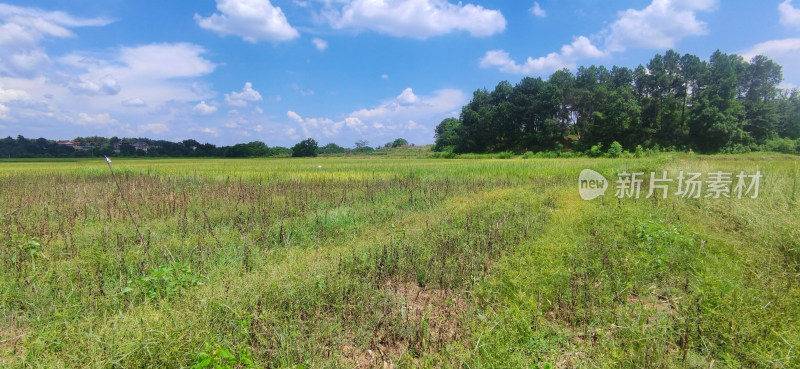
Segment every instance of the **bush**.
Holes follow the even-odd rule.
[[[496,154],[496,158],[501,159],[509,159],[513,157],[514,155],[515,154],[511,151],[504,151]]]
[[[641,145],[637,145],[634,152],[634,156],[638,158],[644,156],[644,150],[642,146]]]
[[[609,157],[616,158],[620,156],[622,154],[623,150],[621,144],[616,141],[613,141],[610,146],[607,153]]]
[[[599,157],[603,155],[602,149],[603,145],[602,143],[597,143],[597,144],[593,146],[588,150],[587,155],[590,157]]]
[[[777,138],[775,139],[767,140],[764,146],[767,151],[778,152],[782,153],[793,154],[798,153],[798,143],[788,138]]]

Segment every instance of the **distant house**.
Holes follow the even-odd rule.
[[[79,150],[84,151],[92,150],[92,146],[81,145],[81,142],[77,141],[61,141],[56,143],[59,145],[71,147],[75,150]]]
[[[131,145],[137,150],[141,150],[145,152],[147,152],[150,147],[146,142],[143,142],[139,141],[141,142],[136,142]]]

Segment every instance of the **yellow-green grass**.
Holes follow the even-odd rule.
[[[229,357],[237,367],[373,367],[720,367],[794,367],[800,365],[796,347],[800,342],[800,243],[797,190],[800,173],[796,157],[775,155],[713,156],[666,154],[644,158],[610,159],[406,159],[393,157],[285,159],[114,159],[112,163],[144,241],[135,229],[104,160],[0,162],[0,367],[196,367]],[[614,199],[615,174],[622,171],[670,171],[760,171],[763,175],[758,199]],[[594,169],[613,181],[605,197],[589,201],[579,199],[577,177],[584,168]]]

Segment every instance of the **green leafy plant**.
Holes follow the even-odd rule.
[[[18,268],[24,263],[30,262],[33,269],[35,270],[35,260],[47,258],[43,252],[43,247],[39,240],[35,237],[14,235],[10,241],[8,241],[7,246],[13,250],[10,258],[12,265]]]
[[[615,158],[620,157],[623,152],[623,148],[622,146],[619,142],[615,141],[610,145],[607,153],[609,157]]]
[[[599,157],[603,155],[602,149],[603,145],[602,143],[596,143],[598,144],[594,145],[588,150],[587,155],[590,157]]]
[[[241,350],[238,356],[233,354],[228,349],[209,343],[205,343],[205,351],[199,353],[194,364],[190,367],[193,369],[200,369],[209,368],[220,369],[245,368],[252,368],[256,365],[249,357],[249,352],[245,349]]]
[[[153,269],[147,274],[137,279],[128,281],[128,285],[122,289],[121,294],[143,293],[149,298],[164,297],[168,297],[176,294],[182,290],[190,287],[202,284],[200,276],[195,275],[189,267],[175,264],[173,265],[164,265],[157,268]]]

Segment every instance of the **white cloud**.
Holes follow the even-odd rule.
[[[104,126],[117,123],[118,121],[110,116],[110,114],[106,113],[95,114],[79,113],[78,118],[75,122],[79,125]]]
[[[140,125],[138,127],[139,132],[150,132],[154,134],[159,135],[169,131],[169,127],[163,123],[148,123],[150,124]]]
[[[252,88],[252,82],[246,82],[241,92],[236,92],[234,91],[229,94],[225,94],[225,100],[228,105],[232,106],[243,107],[247,105],[248,101],[259,101],[263,99],[260,93]]]
[[[26,91],[22,90],[8,89],[4,89],[0,85],[0,103],[8,102],[13,101],[25,100],[29,99],[29,95]]]
[[[146,103],[140,98],[132,98],[122,101],[122,105],[130,107],[142,107],[146,106]]]
[[[0,3],[0,18],[3,22],[0,26],[0,75],[33,77],[40,74],[52,62],[38,42],[49,37],[64,38],[76,36],[67,27],[95,26],[104,25],[111,22],[104,19],[78,19],[61,12],[46,12],[36,9],[19,7]]]
[[[456,31],[467,31],[470,35],[479,37],[492,35],[504,31],[507,22],[499,10],[486,9],[479,5],[467,4],[452,4],[445,0],[376,1],[372,0],[351,0],[346,2],[341,9],[330,9],[323,14],[333,28],[338,29],[348,28],[361,29],[366,29],[393,36],[425,39],[429,37],[447,34]]]
[[[296,129],[294,128],[287,128],[284,132],[285,135],[291,139],[294,140],[300,139],[300,137],[297,133]]]
[[[216,112],[218,108],[215,106],[208,105],[205,101],[202,101],[193,107],[193,111],[195,114],[204,115],[208,115],[212,114]]]
[[[68,28],[92,26],[103,26],[109,24],[111,20],[100,18],[85,19],[74,17],[62,12],[49,12],[33,8],[20,7],[6,4],[0,4],[0,18],[3,22],[0,26],[0,75],[32,77],[40,74],[52,62],[38,42],[48,37],[63,38],[75,37],[75,34]]]
[[[194,77],[209,74],[215,69],[216,65],[200,56],[206,52],[203,47],[188,43],[156,43],[147,45],[134,47],[123,47],[120,52],[119,61],[125,65],[131,72],[145,77],[149,80]]]
[[[219,133],[218,129],[214,128],[206,127],[204,127],[199,130],[200,132],[205,134],[209,134],[215,137],[219,137]]]
[[[14,102],[25,101],[30,98],[27,92],[23,90],[8,89],[4,89],[0,85],[0,119],[8,119],[11,108],[4,104]]]
[[[498,67],[500,71],[515,74],[540,74],[552,72],[565,68],[575,68],[578,61],[582,59],[591,58],[600,58],[606,55],[592,44],[588,38],[581,36],[576,38],[571,44],[562,46],[560,53],[551,53],[546,56],[535,59],[528,57],[525,63],[521,65],[510,58],[509,53],[503,50],[494,50],[488,51],[480,61],[479,65],[483,68]]]
[[[716,0],[654,0],[651,4],[641,10],[629,9],[619,13],[619,19],[610,26],[606,40],[607,51],[614,52],[620,52],[632,48],[661,49],[674,47],[679,40],[689,36],[706,35],[708,31],[706,23],[697,19],[696,11],[710,11],[716,4]]]
[[[793,7],[790,0],[786,0],[779,4],[778,8],[780,16],[780,24],[787,27],[800,28],[800,9]]]
[[[588,37],[582,36],[575,38],[571,44],[562,46],[561,50],[535,59],[529,56],[524,64],[517,64],[505,50],[489,50],[480,61],[480,66],[484,68],[496,67],[502,72],[517,74],[541,74],[555,71],[562,68],[574,68],[580,60],[590,58],[600,58],[615,52],[622,52],[630,48],[660,49],[674,47],[679,40],[689,36],[706,35],[708,31],[706,23],[697,19],[696,12],[701,11],[709,11],[715,8],[718,0],[654,0],[642,10],[630,9],[620,12],[617,20],[591,38],[604,42],[605,49],[601,50],[593,44]],[[535,10],[537,3],[534,7],[531,11]]]
[[[775,40],[769,41],[757,44],[749,50],[742,53],[743,57],[748,60],[757,55],[764,55],[774,57],[779,57],[796,54],[800,53],[800,38],[789,38],[791,39]]]
[[[247,42],[254,43],[261,41],[281,42],[291,40],[299,37],[299,32],[291,26],[280,7],[273,6],[269,0],[217,0],[217,8],[219,12],[205,18],[195,13],[194,18],[200,27],[214,31],[222,35],[234,35],[242,37]]]
[[[390,77],[386,74],[382,74],[381,77],[381,78],[385,80],[389,78]]]
[[[79,77],[77,82],[68,84],[70,89],[77,94],[83,94],[92,96],[101,95],[115,95],[120,92],[121,87],[118,81],[112,75],[107,75],[97,80],[87,80]]]
[[[748,60],[752,59],[755,55],[765,55],[784,67],[783,72],[784,82],[784,86],[795,86],[800,85],[800,70],[790,67],[800,65],[800,38],[788,38],[790,39],[773,40],[757,44],[748,50],[738,53]]]
[[[414,94],[412,88],[405,88],[402,92],[396,99],[398,103],[404,106],[412,105],[418,103],[420,100],[418,96]]]
[[[416,123],[423,121],[432,126],[439,123],[442,119],[458,115],[457,110],[467,101],[467,96],[461,90],[438,90],[431,96],[420,96],[415,94],[411,88],[406,88],[397,97],[387,100],[372,108],[354,111],[339,119],[321,118],[305,118],[293,111],[287,111],[287,117],[294,123],[298,124],[303,133],[306,137],[330,139],[354,134],[361,135],[377,136],[389,138],[393,135],[414,134],[413,138],[421,140],[431,139],[426,136],[430,128],[423,124]]]
[[[299,116],[296,112],[292,111],[287,111],[287,116],[293,120],[299,123],[301,123],[303,122],[303,118]]]
[[[328,46],[328,42],[322,39],[318,38],[314,38],[313,37],[312,42],[317,50],[321,52],[325,50]]]
[[[529,9],[531,13],[537,17],[541,18],[545,18],[547,14],[545,10],[543,10],[538,2],[534,2],[534,5]]]

